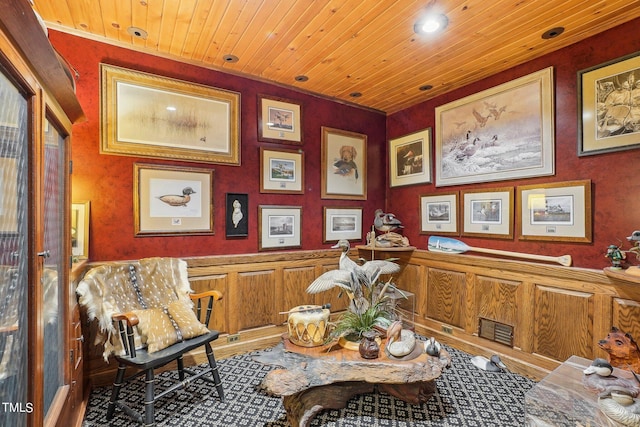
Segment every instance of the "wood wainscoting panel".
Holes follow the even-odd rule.
[[[613,308],[612,325],[624,332],[630,334],[636,342],[640,342],[640,302],[632,300],[617,298],[613,298]],[[604,339],[606,335],[599,337],[595,337],[598,339]]]
[[[197,279],[189,278],[192,290],[196,293],[205,292],[211,290],[217,290],[221,292],[223,296],[222,300],[216,302],[208,327],[219,331],[226,334],[229,330],[229,312],[228,275],[224,274],[218,274],[216,275],[206,276],[195,278]]]
[[[583,292],[538,285],[535,292],[534,353],[558,360],[565,360],[571,356],[576,355],[587,358],[593,358],[593,341],[594,294]]]
[[[242,272],[238,274],[235,293],[239,296],[239,305],[234,306],[235,310],[240,314],[237,319],[238,327],[238,331],[253,328],[272,325],[275,317],[280,310],[275,307],[283,302],[277,300],[276,279],[276,275],[274,270],[263,270],[265,271]]]
[[[475,304],[478,318],[476,322],[476,328],[480,317],[491,320],[514,327],[516,330],[517,320],[517,302],[518,290],[521,282],[510,281],[498,278],[483,276],[477,276],[475,286]]]
[[[464,329],[466,324],[464,324],[466,309],[466,274],[458,272],[433,268],[429,268],[428,272],[426,288],[427,288],[427,301],[425,317]]]
[[[314,296],[306,293],[306,289],[316,276],[315,269],[312,265],[306,267],[288,268],[284,268],[283,273],[283,307],[277,311],[287,311],[297,306],[304,305],[314,304]],[[286,315],[281,315],[283,323],[287,321]]]

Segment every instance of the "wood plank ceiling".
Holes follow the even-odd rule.
[[[640,16],[640,1],[617,0],[260,0],[33,0],[35,9],[50,28],[199,66],[278,84],[390,114],[577,42]],[[415,22],[427,11],[443,12],[450,21],[445,31],[437,36],[419,36],[413,30]],[[564,27],[564,32],[555,38],[543,39],[541,34],[555,27]],[[147,33],[143,38],[130,35],[130,26]],[[240,59],[234,63],[224,59],[229,54]],[[308,76],[308,81],[298,82],[295,76]],[[419,90],[426,85],[433,86],[428,90]]]

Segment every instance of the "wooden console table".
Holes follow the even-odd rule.
[[[291,343],[285,333],[282,343],[270,351],[265,351],[254,357],[257,362],[284,367],[268,372],[261,385],[261,389],[272,395],[283,397],[283,405],[286,411],[288,420],[292,427],[307,426],[316,414],[325,409],[337,409],[345,407],[348,400],[357,395],[377,391],[384,392],[409,403],[416,404],[428,401],[436,390],[435,380],[451,362],[450,355],[443,349],[439,358],[430,356],[423,352],[422,342],[418,342],[410,360],[389,359],[382,350],[379,357],[375,359],[363,359],[357,351],[343,349],[338,344],[309,348],[301,347]]]

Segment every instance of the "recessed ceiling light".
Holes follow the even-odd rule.
[[[428,85],[423,85],[419,87],[420,92],[421,91],[425,91],[430,90],[434,87],[432,85],[426,84]]]
[[[146,31],[140,28],[131,26],[133,27],[127,27],[127,33],[133,37],[139,38],[142,39],[146,39],[148,35]]]
[[[558,36],[564,32],[564,27],[555,27],[543,33],[542,36],[543,39],[549,39],[554,38]]]
[[[414,32],[421,35],[428,34],[432,34],[436,33],[441,32],[446,28],[448,24],[448,20],[447,16],[443,14],[438,14],[432,13],[424,16],[417,21],[414,25]]]
[[[361,97],[362,95],[362,93],[358,92],[353,92],[348,96],[353,97]]]
[[[223,60],[228,63],[237,63],[239,60],[240,59],[236,56],[231,54],[228,54],[223,56]]]
[[[308,76],[303,75],[299,75],[295,77],[295,80],[299,82],[305,82],[309,80]]]

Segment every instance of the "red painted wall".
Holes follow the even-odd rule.
[[[389,116],[387,120],[387,138],[396,138],[428,127],[432,128],[432,137],[435,142],[435,111],[436,107],[495,86],[550,66],[554,66],[555,86],[555,176],[436,188],[435,183],[430,185],[417,185],[388,189],[387,210],[396,213],[406,225],[405,233],[413,244],[421,248],[426,248],[429,235],[420,235],[419,200],[420,195],[429,195],[464,189],[491,188],[586,179],[592,179],[593,235],[593,244],[572,244],[557,242],[524,242],[518,240],[519,230],[515,229],[515,239],[508,241],[485,238],[460,238],[471,246],[556,256],[571,254],[576,267],[601,268],[611,265],[604,255],[609,244],[624,244],[624,248],[630,248],[626,238],[631,232],[640,228],[640,180],[637,175],[640,164],[640,149],[582,157],[577,157],[578,116],[577,72],[635,52],[640,48],[640,18],[628,23],[589,39],[471,85],[463,87],[444,95]],[[636,265],[640,263],[632,254],[629,261]]]
[[[132,51],[50,30],[50,41],[62,55],[80,74],[77,84],[77,95],[87,118],[86,122],[74,125],[72,148],[73,170],[72,184],[74,201],[91,201],[90,242],[90,260],[110,260],[133,259],[148,256],[193,256],[258,252],[258,205],[281,205],[302,206],[302,250],[330,247],[322,242],[323,207],[363,207],[363,221],[365,228],[372,223],[374,209],[384,206],[386,160],[385,118],[383,114],[334,102],[280,87]],[[100,136],[99,120],[100,108],[100,93],[99,66],[101,62],[234,91],[241,92],[241,166],[210,165],[99,154]],[[135,162],[214,168],[214,236],[134,237],[133,166]],[[292,149],[290,145],[261,143],[257,141],[257,94],[264,94],[302,101],[305,162],[305,195],[260,194],[259,148]],[[320,198],[321,125],[366,134],[368,138],[368,197],[367,201],[324,200]],[[249,194],[249,237],[229,239],[225,237],[225,196],[229,192]]]

